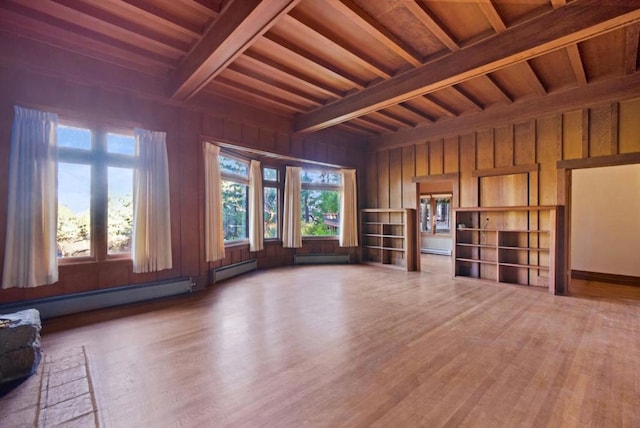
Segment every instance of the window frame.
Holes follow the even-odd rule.
[[[433,236],[441,236],[443,237],[452,236],[452,229],[451,225],[452,219],[452,209],[453,195],[450,193],[425,193],[420,195],[420,211],[419,215],[420,221],[420,233],[423,234]],[[438,232],[436,213],[437,201],[443,199],[448,199],[449,201],[448,219],[449,227],[448,232]],[[429,200],[428,204],[430,216],[429,224],[428,225],[429,229],[424,230],[422,225],[423,213],[422,214],[423,199],[427,199]]]
[[[245,210],[245,227],[246,237],[244,238],[229,240],[224,239],[224,247],[230,247],[238,245],[244,245],[249,243],[248,231],[249,219],[248,199],[249,181],[249,176],[250,160],[221,149],[219,154],[219,158],[218,162],[220,167],[221,181],[228,181],[240,184],[246,186],[246,195],[245,199],[246,203]],[[220,157],[228,158],[247,165],[247,175],[245,176],[224,171],[220,165]],[[223,223],[224,221],[224,205],[223,207]]]
[[[263,207],[265,204],[265,188],[276,188],[276,212],[277,216],[276,223],[276,236],[267,238],[264,234],[262,239],[266,242],[276,241],[281,240],[281,219],[283,203],[282,198],[283,192],[282,173],[281,168],[271,165],[261,165],[263,194]],[[264,178],[264,173],[265,169],[271,169],[277,172],[276,180],[268,180]],[[264,224],[264,230],[266,234],[266,224]]]
[[[338,169],[327,167],[321,167],[313,165],[315,166],[302,166],[301,171],[301,190],[300,198],[302,198],[302,191],[306,190],[317,191],[337,191],[341,198],[342,186],[342,178]],[[302,181],[303,176],[305,171],[312,172],[319,172],[335,174],[340,178],[340,183],[306,183]],[[306,235],[302,234],[302,240],[339,240],[339,230],[335,235]],[[303,222],[301,220],[301,228]],[[302,207],[302,200],[301,202],[301,209]]]
[[[108,254],[108,167],[114,167],[125,168],[135,170],[137,166],[137,160],[135,154],[131,156],[117,153],[109,153],[107,148],[108,134],[134,136],[133,129],[115,126],[104,126],[82,121],[60,118],[58,126],[69,127],[88,130],[91,136],[91,144],[89,149],[62,147],[58,146],[56,151],[57,163],[70,163],[90,166],[91,170],[90,201],[89,205],[90,227],[90,255],[74,257],[58,257],[58,264],[66,265],[117,260],[131,260],[131,251],[120,253]],[[58,193],[56,193],[56,201],[58,201]]]

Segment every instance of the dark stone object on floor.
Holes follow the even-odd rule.
[[[41,322],[38,310],[34,309],[30,309],[8,314],[0,314],[0,386],[21,379],[35,373],[41,358],[40,339]]]

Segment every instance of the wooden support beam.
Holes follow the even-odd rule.
[[[400,131],[394,134],[381,136],[371,141],[371,146],[378,150],[382,150],[414,144],[415,142],[445,137],[451,135],[461,135],[487,127],[493,127],[540,116],[570,111],[592,105],[615,101],[622,101],[640,96],[640,71],[632,75],[591,83],[584,86],[551,93],[543,98],[520,100],[508,105],[497,105],[478,113],[474,113],[450,119],[444,119],[433,124]]]
[[[390,79],[371,86],[364,90],[346,97],[341,100],[298,117],[295,124],[296,131],[303,132],[315,131],[407,100],[521,62],[639,21],[640,17],[640,0],[629,0],[612,4],[596,0],[575,0],[567,5],[549,12],[488,39],[479,42]]]
[[[290,11],[301,0],[236,0],[228,4],[192,51],[183,61],[170,80],[169,91],[172,98],[183,100],[187,100],[200,90],[230,64],[235,58],[241,54],[258,38],[271,28],[278,19]]]
[[[503,20],[496,9],[491,0],[476,0],[479,7],[493,28],[496,33],[500,33],[506,30],[507,28]]]
[[[478,79],[484,80],[485,83],[491,87],[499,94],[501,98],[508,103],[512,103],[514,101],[512,97],[502,88],[499,85],[491,76],[487,74],[488,75],[479,76]]]
[[[522,63],[526,71],[525,71],[528,75],[528,79],[533,85],[537,96],[543,96],[547,94],[547,89],[545,88],[536,72],[533,69],[531,65],[528,61],[525,61]]]

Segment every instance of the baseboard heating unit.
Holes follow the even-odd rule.
[[[294,264],[298,265],[305,264],[346,264],[350,263],[350,259],[349,254],[294,254]]]
[[[240,275],[257,269],[257,259],[252,259],[221,267],[213,270],[212,273],[212,282],[214,283]]]
[[[32,300],[0,305],[0,314],[16,312],[24,309],[35,308],[40,312],[41,319],[45,319],[75,313],[131,303],[188,293],[192,291],[194,285],[190,278],[182,278],[182,279],[112,288]]]

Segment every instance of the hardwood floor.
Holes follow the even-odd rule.
[[[403,427],[407,426],[542,427],[551,426],[640,427],[640,306],[637,301],[560,297],[522,287],[453,280],[446,274],[403,271],[378,267],[353,265],[288,267],[252,273],[191,296],[60,318],[44,324],[43,348],[47,353],[84,345],[101,421],[105,427],[171,427],[216,426],[245,427],[354,426]]]

